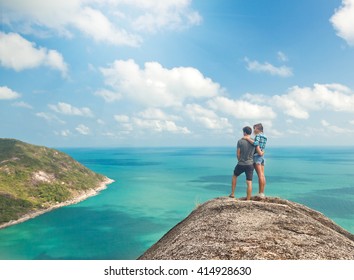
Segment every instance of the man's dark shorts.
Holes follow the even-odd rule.
[[[241,165],[237,164],[234,170],[234,175],[238,177],[239,176],[243,173],[245,172],[246,176],[246,180],[251,181],[252,181],[254,168],[253,164],[251,165]]]

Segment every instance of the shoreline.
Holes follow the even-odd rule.
[[[16,220],[13,220],[0,225],[0,230],[10,226],[18,224],[26,221],[46,213],[54,210],[58,208],[70,205],[76,204],[98,194],[103,190],[107,188],[107,186],[115,181],[105,176],[105,180],[100,183],[96,188],[87,190],[76,197],[71,199],[51,206],[45,209],[43,209],[28,213]]]

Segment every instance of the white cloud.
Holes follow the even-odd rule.
[[[6,86],[0,86],[0,100],[5,100],[16,99],[20,97],[21,95],[18,93],[14,91]]]
[[[83,135],[87,135],[90,134],[90,128],[82,124],[78,125],[75,129],[77,131],[81,134]]]
[[[260,121],[262,124],[263,125],[265,134],[269,137],[273,139],[275,138],[279,138],[283,136],[284,135],[283,128],[282,131],[280,131],[275,128],[274,127],[274,123],[273,125],[274,120],[270,120],[260,119]]]
[[[163,1],[145,0],[125,0],[124,3],[141,11],[143,13],[133,20],[133,25],[135,29],[144,31],[153,32],[163,29],[178,29],[194,25],[201,24],[202,18],[199,13],[190,9],[191,0],[167,0]]]
[[[32,28],[40,29],[44,27],[58,31],[59,33],[68,35],[68,31],[65,30],[65,26],[75,15],[80,8],[83,1],[81,0],[63,0],[59,1],[51,0],[33,0],[29,1],[17,0],[2,0],[2,7],[4,12],[4,21],[10,25],[19,24],[22,29],[26,29],[28,30]]]
[[[101,119],[97,119],[96,122],[100,125],[105,125],[105,121]]]
[[[241,100],[234,100],[224,97],[217,97],[208,101],[208,105],[213,109],[235,117],[235,118],[240,119],[254,120],[257,119],[274,119],[276,116],[275,112],[273,111],[271,107],[258,105],[247,101]]]
[[[4,0],[3,6],[6,13],[4,21],[8,23],[11,27],[15,26],[21,32],[26,33],[30,32],[36,35],[46,33],[47,35],[54,32],[67,37],[74,37],[72,30],[78,30],[98,41],[102,41],[117,45],[127,45],[136,46],[140,40],[137,36],[129,33],[115,24],[107,17],[111,11],[109,1],[101,1],[98,6],[96,0],[63,0],[59,1],[53,0],[34,0],[30,1],[14,0]],[[102,11],[97,9],[91,8],[93,6],[100,7]],[[109,6],[104,10],[105,3]]]
[[[74,25],[81,31],[87,35],[91,36],[94,40],[99,41],[110,43],[114,45],[122,45],[137,46],[141,43],[141,38],[136,35],[130,34],[126,31],[115,26],[109,20],[102,12],[88,7],[84,7],[80,12],[73,20]]]
[[[43,112],[38,112],[40,113],[36,113],[36,116],[44,119],[48,121],[51,121],[53,119],[53,115]]]
[[[306,109],[305,109],[299,104],[298,104],[297,100],[292,97],[288,95],[284,95],[280,96],[277,95],[272,98],[275,102],[275,104],[285,112],[285,114],[298,119],[307,119],[309,118],[309,114]]]
[[[323,109],[338,112],[354,112],[354,94],[348,87],[338,84],[314,84],[313,88],[305,87],[303,88],[296,86],[290,89],[289,93],[282,95],[277,95],[273,96],[272,101],[277,106],[286,114],[295,118],[302,119],[308,119],[311,111],[318,111]]]
[[[250,102],[250,103],[255,104],[268,104],[271,97],[266,95],[261,94],[257,94],[247,93],[243,95],[242,98],[243,99]]]
[[[321,123],[321,125],[328,131],[332,131],[330,132],[341,134],[347,133],[350,131],[346,128],[342,128],[334,125],[332,125],[328,122],[326,120],[322,120]]]
[[[49,122],[50,122],[54,121],[59,123],[61,124],[65,124],[65,121],[64,121],[60,119],[56,116],[53,114],[42,112],[38,112],[40,113],[36,113],[36,116],[40,118],[42,118]]]
[[[191,67],[178,67],[170,69],[163,68],[158,62],[148,62],[144,64],[145,68],[141,69],[133,60],[122,61],[117,59],[110,67],[100,69],[105,79],[105,83],[113,88],[115,92],[119,92],[125,97],[150,107],[162,107],[181,106],[185,100],[194,99],[203,99],[215,96],[221,91],[220,85],[214,82],[209,78],[204,77],[200,71]]]
[[[326,120],[322,120],[321,122],[322,126],[327,127],[331,126],[330,125]]]
[[[68,67],[63,58],[62,54],[55,50],[48,50],[46,54],[45,60],[44,60],[43,64],[57,70],[61,71],[62,75],[65,77],[67,76],[68,68]]]
[[[180,120],[181,118],[177,116],[167,114],[161,110],[156,108],[149,108],[139,113],[138,116],[139,116],[145,119],[149,119],[164,120]]]
[[[279,60],[283,62],[284,62],[288,61],[288,57],[283,53],[284,52],[278,51],[277,55]]]
[[[64,61],[63,57],[60,53],[55,50],[48,50],[45,48],[36,48],[36,45],[33,43],[28,41],[24,38],[18,34],[14,33],[7,33],[0,32],[0,65],[4,67],[13,69],[19,71],[26,69],[34,68],[42,66],[46,66],[60,71],[64,77],[67,76],[68,69],[67,65]]]
[[[264,72],[270,74],[274,76],[287,77],[293,76],[293,74],[292,69],[286,66],[283,66],[277,67],[267,62],[263,63],[264,64],[257,62],[259,61],[251,61],[247,58],[245,58],[245,60],[247,64],[247,70],[251,71],[252,72]]]
[[[71,134],[70,130],[60,130],[62,131],[57,132],[59,131],[54,131],[54,134],[59,136],[66,137],[70,136]]]
[[[136,46],[140,44],[142,40],[140,35],[135,34],[138,32],[155,32],[167,29],[172,30],[184,28],[199,24],[202,19],[198,12],[191,9],[191,0],[167,0],[163,1],[141,0],[121,0],[117,1],[107,0],[33,0],[29,1],[17,0],[2,0],[2,7],[4,11],[2,14],[4,23],[22,33],[29,33],[42,36],[48,36],[54,32],[60,35],[68,37],[74,37],[74,31],[79,31],[91,37],[97,41],[104,42],[116,45],[123,45]]]
[[[120,100],[122,97],[123,96],[119,93],[112,91],[104,89],[102,89],[95,92],[95,95],[98,96],[102,97],[106,102],[112,102]]]
[[[177,126],[175,122],[167,120],[148,120],[137,118],[133,118],[133,125],[138,129],[144,129],[149,131],[160,132],[168,132],[182,134],[187,134],[191,133],[187,127],[185,127]]]
[[[125,115],[115,115],[114,118],[117,122],[122,123],[126,123],[130,121],[130,120],[129,116]]]
[[[51,109],[56,112],[65,115],[80,116],[87,117],[93,117],[93,114],[90,109],[86,107],[80,108],[75,107],[69,104],[61,102],[60,102],[56,105],[48,105],[50,109]]]
[[[338,9],[336,11],[334,15],[332,16],[330,20],[337,32],[337,35],[345,40],[349,45],[354,46],[354,0],[343,0],[342,2],[342,6]]]
[[[227,118],[223,118],[218,116],[217,115],[214,111],[207,109],[206,109],[201,106],[197,104],[188,104],[186,107],[186,112],[189,117],[195,122],[196,122],[209,129],[216,130],[223,130],[226,132],[232,132],[232,126],[229,122]]]
[[[29,104],[25,102],[21,101],[20,102],[16,102],[12,104],[13,106],[18,107],[29,109],[33,109],[33,107]]]
[[[187,127],[178,126],[172,119],[179,119],[175,116],[166,114],[162,111],[157,109],[151,108],[137,114],[140,117],[130,117],[126,115],[115,115],[114,118],[120,125],[123,131],[127,132],[136,131],[146,130],[148,132],[168,132],[182,134],[187,134],[191,133]]]

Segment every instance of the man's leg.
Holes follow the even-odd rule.
[[[246,180],[247,188],[247,200],[250,200],[251,199],[252,191],[252,181],[250,180]]]
[[[237,180],[237,176],[233,175],[232,180],[231,194],[228,196],[232,197],[235,197],[235,193]]]

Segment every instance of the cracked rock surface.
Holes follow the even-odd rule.
[[[221,260],[238,259],[257,260],[308,259],[312,260],[349,259],[354,260],[354,235],[346,231],[324,215],[303,205],[275,197],[268,197],[264,199],[253,197],[251,201],[237,200],[226,197],[221,197],[209,201],[201,205],[196,209],[185,219],[174,227],[138,259],[163,260],[203,260],[208,259]]]

